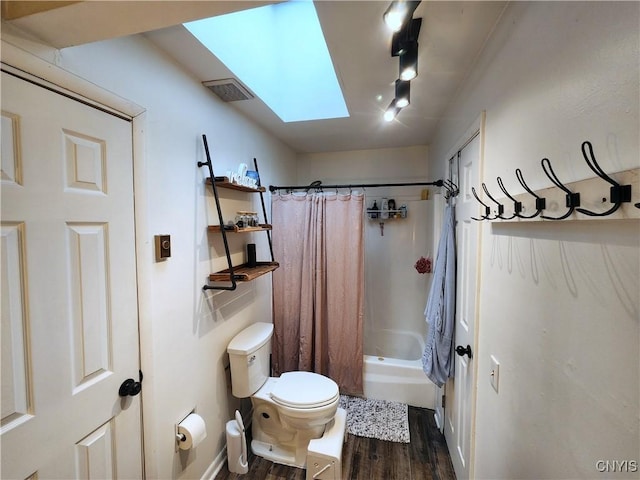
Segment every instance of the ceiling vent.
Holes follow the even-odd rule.
[[[226,79],[214,80],[202,82],[203,85],[208,88],[222,100],[225,102],[239,101],[254,98],[254,95],[244,86],[238,80],[231,78]]]

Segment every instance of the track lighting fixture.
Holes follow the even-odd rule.
[[[405,23],[405,24],[399,31],[394,33],[392,37],[391,50],[391,55],[396,56],[403,55],[410,44],[417,42],[422,22],[422,18],[417,18]]]
[[[400,70],[399,77],[401,80],[408,81],[414,79],[418,73],[418,43],[416,42],[408,44],[405,52],[400,57],[400,62],[399,60]]]
[[[394,0],[386,10],[383,17],[386,24],[395,32],[392,37],[391,48],[391,55],[399,57],[399,77],[395,82],[395,97],[384,114],[384,120],[390,122],[394,120],[399,112],[410,104],[410,81],[418,75],[418,38],[422,21],[421,17],[413,20],[412,16],[420,1]]]
[[[411,18],[420,1],[400,0],[394,0],[387,9],[384,14],[383,17],[385,23],[392,31],[396,32],[400,30],[409,18]]]
[[[397,79],[395,83],[395,102],[397,107],[401,109],[409,105],[410,101],[410,82]]]
[[[399,113],[400,109],[397,105],[396,99],[394,99],[390,104],[385,112],[383,117],[386,122],[390,122],[394,120],[398,113]]]

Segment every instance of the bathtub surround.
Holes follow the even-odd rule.
[[[409,443],[410,439],[408,420],[408,406],[404,403],[341,395],[339,406],[347,411],[347,433],[354,435],[394,442]]]
[[[444,217],[444,223],[437,254],[433,279],[425,311],[426,322],[429,324],[427,340],[422,359],[425,374],[439,387],[445,384],[449,378],[454,376],[454,335],[456,296],[456,255],[455,232],[455,207],[452,203],[446,206]]]
[[[425,343],[422,335],[404,330],[377,330],[374,337],[379,343],[387,356],[364,354],[364,376],[363,380],[364,396],[368,398],[400,402],[413,406],[433,409],[436,403],[436,386],[424,375],[421,358]]]
[[[309,193],[307,194],[272,195],[273,251],[281,266],[273,277],[273,296],[275,339],[273,346],[273,369],[275,375],[294,370],[310,371],[325,375],[337,382],[342,393],[361,394],[363,370],[362,332],[364,275],[363,246],[364,196],[355,194]]]

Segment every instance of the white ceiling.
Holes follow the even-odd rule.
[[[391,123],[382,121],[382,114],[394,96],[394,82],[398,75],[398,58],[390,55],[391,34],[385,28],[381,17],[390,2],[373,0],[337,1],[322,0],[314,2],[350,114],[349,118],[283,123],[259,98],[229,103],[299,152],[319,152],[396,147],[428,144],[447,105],[455,99],[458,88],[474,66],[474,62],[508,2],[458,1],[422,1],[414,13],[414,18],[423,18],[419,39],[419,76],[411,82],[411,104]],[[186,21],[207,17],[271,2],[224,1],[186,1],[104,2],[88,1],[12,20],[13,24],[55,46],[63,47],[140,32],[165,51],[201,81],[234,77],[232,73],[194,38],[181,24]]]

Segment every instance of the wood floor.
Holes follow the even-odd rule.
[[[435,423],[432,410],[413,407],[409,406],[410,444],[405,444],[353,436],[349,434],[343,450],[342,480],[455,480],[455,476],[444,437],[438,430]],[[229,472],[226,463],[214,480],[277,480],[281,479],[294,480],[306,480],[306,470],[272,463],[250,453],[249,458],[249,470],[247,474],[241,475]]]

